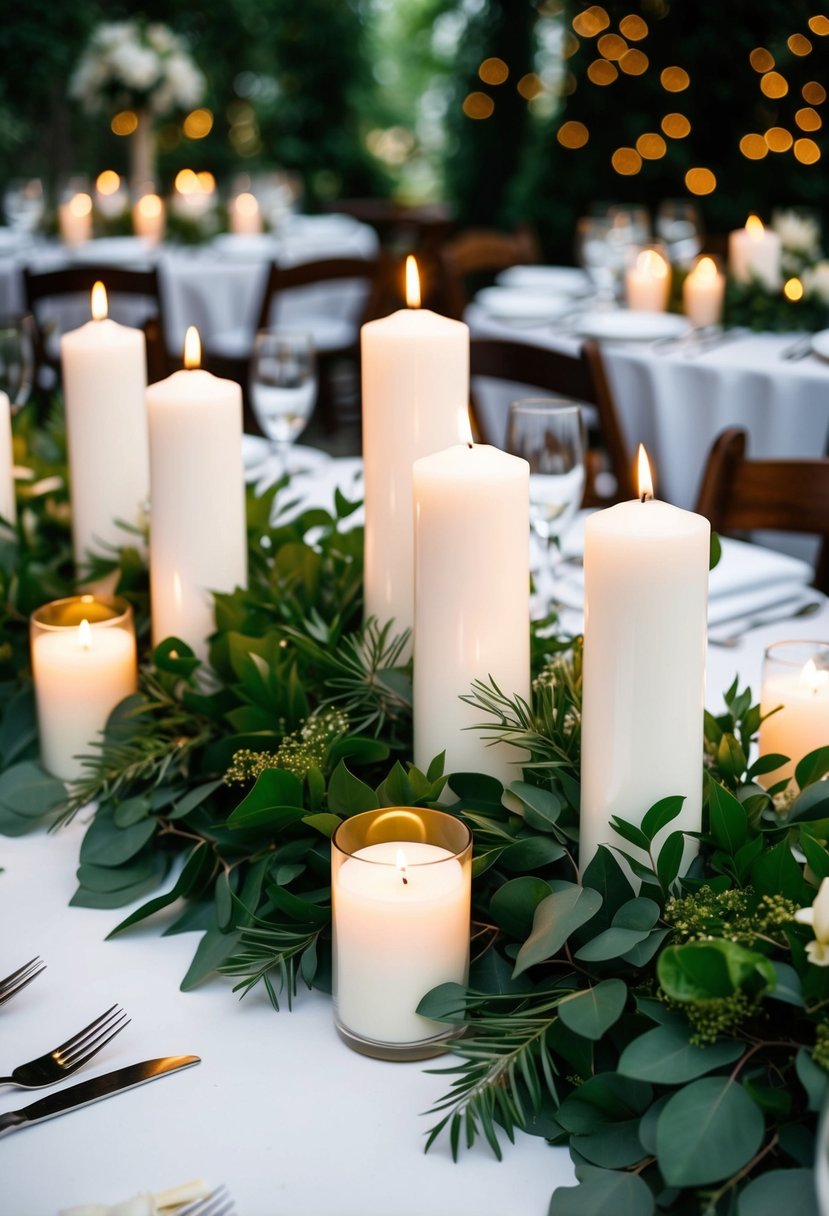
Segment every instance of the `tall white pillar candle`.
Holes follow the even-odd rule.
[[[123,326],[107,318],[106,292],[100,283],[93,288],[92,321],[60,338],[69,464],[74,558],[77,567],[84,565],[90,552],[100,553],[108,547],[123,545],[129,538],[117,521],[136,526],[141,522],[149,491],[149,458],[145,393],[147,376],[145,336],[140,330]]]
[[[148,387],[146,394],[149,419],[151,478],[150,545],[150,582],[153,644],[173,635],[187,642],[202,659],[207,656],[207,638],[215,629],[212,592],[229,592],[247,583],[247,555],[242,446],[242,399],[239,385],[199,369],[200,354],[197,332],[189,329],[185,352],[186,369]]]
[[[425,771],[432,758],[446,749],[446,772],[471,771],[489,774],[507,784],[520,777],[520,753],[505,745],[490,745],[472,727],[481,720],[481,711],[461,701],[475,679],[486,681],[491,676],[507,696],[530,697],[529,607],[529,466],[526,461],[485,445],[460,444],[416,461],[413,469],[415,517],[414,741],[414,762]]]
[[[663,311],[667,308],[671,279],[671,268],[667,260],[658,250],[647,248],[639,251],[631,265],[627,268],[625,276],[625,291],[627,307],[632,310]]]
[[[766,289],[775,290],[781,286],[782,238],[774,231],[765,227],[757,216],[749,215],[744,228],[732,231],[729,235],[728,253],[729,273],[736,282],[745,284],[757,279]]]
[[[93,754],[92,743],[98,739],[114,706],[137,690],[136,646],[131,606],[118,598],[104,600],[88,595],[56,601],[34,612],[31,623],[31,655],[42,764],[47,771],[67,782],[79,779],[85,771],[78,756]]]
[[[261,210],[256,196],[249,192],[241,192],[229,201],[228,208],[228,220],[230,232],[237,235],[253,235],[261,233],[263,225]]]
[[[163,238],[166,220],[164,203],[160,196],[154,193],[145,193],[134,203],[132,211],[133,228],[135,235],[154,244],[158,243]]]
[[[759,755],[780,754],[789,757],[789,763],[760,777],[761,783],[767,787],[785,779],[791,779],[800,760],[810,752],[829,743],[829,642],[797,641],[777,642],[768,648],[765,656],[760,706],[763,717],[759,733]]]
[[[709,256],[702,256],[697,261],[683,283],[683,308],[686,316],[693,326],[698,328],[720,324],[722,319],[725,285],[725,279],[713,258]]]
[[[14,465],[11,420],[11,409],[8,395],[0,390],[0,518],[13,525],[16,521],[16,503],[13,470]]]
[[[414,617],[412,493],[412,464],[416,459],[456,443],[458,410],[467,408],[469,389],[469,335],[466,325],[417,307],[418,295],[410,294],[411,307],[365,325],[361,334],[362,366],[362,424],[365,486],[365,560],[364,589],[366,617],[376,617],[382,624],[394,618],[397,634],[413,626]],[[416,292],[416,285],[410,280],[410,292]]]
[[[611,816],[620,816],[638,825],[651,805],[666,796],[685,796],[682,812],[657,839],[657,846],[673,830],[699,831],[701,819],[704,687],[710,524],[702,517],[648,497],[643,487],[643,500],[622,503],[587,517],[585,528],[584,568],[585,586],[581,783],[580,866],[583,872],[601,843],[629,847],[608,827]],[[696,850],[686,845],[686,860]]]
[[[78,246],[89,240],[92,235],[93,207],[91,196],[86,193],[82,192],[74,194],[68,201],[58,204],[58,223],[60,236],[64,243],[71,246]]]

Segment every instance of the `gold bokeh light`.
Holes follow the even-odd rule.
[[[825,36],[829,35],[829,17],[822,15],[816,15],[809,18],[808,25],[812,33],[818,36]]]
[[[816,163],[821,158],[821,152],[816,142],[807,138],[802,138],[795,141],[794,146],[794,155],[799,162],[808,165]]]
[[[557,133],[557,140],[564,147],[572,149],[581,148],[588,142],[589,136],[588,128],[582,122],[570,120],[565,122],[559,129]]]
[[[784,295],[790,302],[796,302],[802,299],[804,294],[804,287],[802,281],[796,277],[792,277],[785,282],[783,289]]]
[[[640,172],[642,165],[642,160],[639,154],[633,147],[620,147],[614,151],[611,160],[612,167],[619,174],[625,176],[633,176]]]
[[[768,153],[768,146],[764,138],[760,135],[756,133],[745,134],[741,139],[739,145],[741,153],[748,159],[753,160],[760,160],[766,157]]]
[[[667,146],[662,136],[657,133],[646,133],[638,137],[636,144],[636,149],[642,158],[648,160],[655,160],[660,159],[665,156],[667,150]]]
[[[604,35],[598,40],[597,49],[604,58],[611,60],[619,60],[629,49],[626,41],[617,34],[610,33]]]
[[[118,112],[114,115],[110,123],[111,131],[118,136],[128,136],[132,134],[137,130],[138,124],[138,117],[133,111],[128,110]]]
[[[701,167],[696,167],[688,170],[685,176],[685,183],[688,191],[696,195],[706,195],[712,193],[716,188],[717,182],[716,177],[711,170]]]
[[[495,105],[493,100],[485,93],[478,91],[472,91],[464,100],[462,108],[466,117],[475,120],[481,120],[488,119],[494,111]]]
[[[518,92],[525,100],[531,101],[543,92],[543,84],[540,77],[535,73],[528,73],[520,78],[516,87]]]
[[[810,132],[819,130],[822,126],[822,119],[816,110],[810,107],[805,107],[798,110],[795,115],[795,119],[796,123],[802,130]]]
[[[589,38],[595,37],[609,27],[610,19],[605,9],[598,5],[594,5],[573,17],[572,25],[575,33],[582,37]]]
[[[792,146],[794,141],[791,133],[785,128],[779,126],[775,126],[768,129],[765,134],[765,139],[770,151],[776,153],[782,153],[788,151]]]
[[[603,59],[597,59],[588,66],[587,73],[588,79],[594,84],[600,86],[606,86],[612,84],[618,77],[618,72],[615,65]]]
[[[509,73],[509,67],[503,59],[496,57],[489,57],[482,62],[477,73],[484,83],[495,86],[502,84],[508,79]]]
[[[119,174],[113,170],[104,170],[98,176],[96,180],[96,188],[99,193],[104,196],[111,196],[117,193],[121,184],[121,180]]]
[[[639,41],[647,37],[649,31],[648,26],[644,19],[640,16],[635,14],[629,14],[620,21],[619,28],[622,35],[627,39],[633,41]]]
[[[660,76],[660,81],[664,89],[669,92],[680,92],[685,90],[690,85],[690,78],[686,70],[676,66],[671,66],[663,70]]]
[[[214,117],[210,110],[203,108],[199,108],[190,112],[184,119],[182,129],[186,138],[193,140],[199,140],[206,137],[210,132],[214,124]]]
[[[775,60],[771,53],[765,48],[756,48],[749,54],[749,61],[754,70],[761,74],[770,71],[775,65]]]
[[[644,74],[649,66],[649,61],[647,55],[643,52],[634,48],[625,52],[618,61],[620,69],[626,74],[636,76]]]
[[[684,138],[691,132],[691,123],[685,115],[677,112],[672,112],[664,116],[661,122],[661,128],[665,135],[673,139],[679,139]]]
[[[801,91],[803,99],[810,105],[821,105],[826,98],[826,90],[818,81],[811,81],[804,84]]]
[[[787,38],[787,45],[792,54],[801,57],[808,55],[813,49],[811,41],[802,34],[796,33]]]
[[[788,83],[782,75],[775,71],[769,71],[762,76],[760,83],[760,87],[763,94],[771,99],[777,99],[781,98],[787,94],[789,89]]]

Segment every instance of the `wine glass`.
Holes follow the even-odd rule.
[[[286,473],[290,448],[309,421],[317,393],[316,358],[311,336],[302,332],[274,329],[261,331],[256,335],[250,369],[249,384],[251,405],[258,424],[270,443],[279,477]]]
[[[584,495],[586,434],[581,407],[568,400],[557,398],[527,398],[511,403],[507,439],[508,450],[527,460],[530,467],[529,491],[531,531],[544,548],[550,583],[549,602],[555,602],[554,590],[556,567],[561,558],[561,538],[573,519]]]
[[[671,262],[683,266],[690,266],[702,249],[702,224],[699,209],[695,203],[687,200],[666,200],[659,204],[656,216],[656,233],[667,245]]]
[[[596,299],[599,304],[612,305],[615,300],[617,273],[620,268],[617,252],[612,241],[613,224],[607,216],[590,216],[581,217],[577,222],[575,240],[576,261],[584,268],[592,282],[596,292]]]
[[[33,387],[35,362],[34,351],[33,317],[27,316],[0,317],[0,390],[8,394],[12,412],[16,414],[26,403]]]
[[[39,178],[30,179],[12,179],[6,187],[3,198],[3,206],[7,223],[12,230],[22,235],[31,236],[38,228],[45,213],[45,202],[42,183]]]

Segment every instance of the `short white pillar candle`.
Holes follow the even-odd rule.
[[[769,715],[761,722],[759,734],[759,755],[781,754],[789,757],[789,762],[758,778],[766,788],[780,781],[793,778],[796,766],[803,757],[817,748],[829,745],[829,642],[805,641],[780,641],[768,647],[765,654],[760,706],[762,715]]]

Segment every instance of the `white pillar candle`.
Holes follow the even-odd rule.
[[[146,393],[150,435],[151,494],[150,531],[150,580],[153,644],[173,635],[184,639],[202,659],[207,657],[207,638],[215,629],[212,592],[230,592],[247,583],[247,551],[242,450],[242,399],[240,386],[199,369],[200,354],[197,331],[190,329],[185,346],[185,369],[149,387]]]
[[[81,192],[76,194],[66,202],[58,204],[58,222],[61,239],[67,245],[76,246],[84,243],[90,239],[92,235],[93,204],[89,194]]]
[[[111,219],[117,217],[127,210],[128,204],[128,198],[120,177],[114,170],[105,170],[97,176],[95,190],[95,206],[100,214]]]
[[[783,780],[792,778],[797,764],[808,753],[829,743],[829,643],[805,642],[782,642],[769,647],[766,653],[760,706],[762,715],[770,715],[762,721],[759,733],[759,755],[781,754],[790,757],[790,763],[760,777],[761,783],[767,787]]]
[[[457,442],[457,412],[467,407],[469,392],[469,332],[465,325],[420,308],[416,281],[410,276],[407,294],[411,307],[365,325],[361,334],[362,364],[362,425],[365,486],[365,558],[364,591],[366,617],[376,617],[382,625],[393,618],[397,634],[413,626],[414,617],[412,490],[412,461]]]
[[[0,390],[0,518],[13,525],[16,521],[16,503],[13,470],[14,466],[10,403],[8,395]]]
[[[683,308],[686,316],[694,327],[700,328],[719,324],[722,320],[725,286],[725,279],[713,258],[703,255],[696,262],[683,283]]]
[[[481,720],[481,711],[460,701],[474,680],[492,677],[507,696],[530,698],[529,614],[529,466],[526,461],[487,445],[461,444],[416,461],[413,469],[415,520],[414,741],[414,761],[424,771],[434,756],[446,749],[446,772],[472,771],[490,774],[506,784],[520,777],[520,753],[502,744],[490,745],[471,727]]]
[[[131,608],[125,601],[82,596],[48,604],[33,614],[31,626],[31,659],[36,700],[42,767],[65,782],[81,778],[85,771],[78,757],[92,754],[91,744],[98,739],[113,708],[137,689],[136,647]]]
[[[737,283],[748,284],[754,279],[767,289],[775,290],[781,286],[781,267],[782,245],[780,236],[772,230],[765,227],[757,216],[749,215],[744,228],[732,231],[729,235],[728,253],[729,273]]]
[[[666,796],[684,795],[683,812],[657,838],[657,848],[671,830],[699,831],[701,818],[704,687],[710,525],[705,518],[651,498],[644,471],[640,474],[641,500],[622,503],[587,517],[585,528],[584,566],[585,586],[581,783],[580,864],[583,872],[601,843],[629,847],[608,827],[611,816],[620,816],[638,825],[651,805]],[[686,844],[686,862],[696,849]]]
[[[141,196],[134,205],[132,210],[133,228],[135,235],[154,243],[160,242],[164,235],[165,223],[165,210],[163,201],[156,193],[148,193]]]
[[[256,196],[248,192],[242,192],[231,199],[228,205],[228,217],[230,233],[241,235],[251,235],[260,233],[262,229],[262,217],[260,207]]]
[[[106,547],[119,546],[131,539],[117,521],[136,526],[141,523],[149,491],[149,457],[145,392],[147,375],[145,336],[140,330],[122,326],[107,318],[106,292],[100,283],[93,288],[92,321],[60,338],[69,464],[74,556],[77,567],[84,565],[90,552],[101,553]]]
[[[625,278],[625,290],[627,307],[632,310],[663,311],[667,308],[671,279],[671,268],[665,257],[656,249],[647,248],[639,251],[631,265],[627,267]]]

